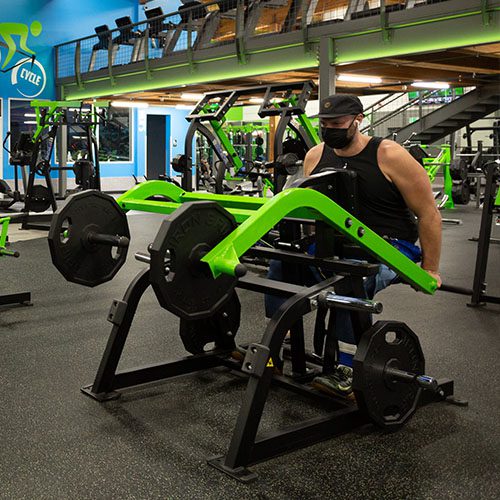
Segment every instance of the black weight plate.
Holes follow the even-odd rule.
[[[32,188],[29,194],[29,210],[38,213],[43,212],[50,208],[51,204],[51,198],[49,189],[47,187],[40,184],[32,185]]]
[[[455,158],[450,164],[449,171],[450,169],[450,175],[453,180],[459,180],[464,181],[467,179],[468,171],[468,165],[466,161],[462,158]]]
[[[126,261],[127,248],[118,248],[100,244],[89,244],[86,240],[86,234],[90,231],[105,234],[130,237],[126,215],[112,197],[98,191],[89,190],[74,194],[69,197],[65,206],[56,211],[53,217],[48,239],[53,264],[68,281],[92,287],[111,280]]]
[[[461,183],[453,185],[452,190],[452,198],[455,204],[467,205],[470,201],[470,188],[468,182],[461,182]]]
[[[236,224],[232,215],[214,202],[201,201],[184,204],[164,220],[150,249],[151,257],[151,266],[150,277],[152,285],[161,306],[184,319],[202,319],[213,315],[230,297],[236,283],[236,278],[226,275],[222,275],[214,279],[207,265],[200,262],[203,251],[208,251],[214,247],[235,229]]]
[[[358,346],[353,365],[353,388],[359,407],[368,413],[372,420],[381,427],[395,430],[406,422],[416,410],[421,390],[416,384],[401,382],[393,382],[385,377],[384,370],[388,362],[399,369],[420,375],[424,373],[425,367],[425,359],[417,336],[406,324],[394,321],[377,321],[371,329],[364,333]]]
[[[231,349],[235,348],[234,338],[239,328],[241,312],[241,306],[237,295],[234,290],[230,299],[221,306],[210,318],[191,320],[180,318],[180,334],[183,344],[187,351],[193,354],[202,354],[205,350],[205,346],[210,343],[214,343],[216,349]]]
[[[186,156],[182,154],[177,154],[174,158],[171,163],[171,165],[174,171],[178,173],[183,173],[185,172],[187,163]]]

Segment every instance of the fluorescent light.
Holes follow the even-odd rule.
[[[181,99],[186,100],[196,101],[201,100],[204,96],[204,94],[192,93],[182,93],[181,95]]]
[[[359,83],[369,83],[378,84],[382,83],[382,79],[379,77],[369,76],[342,74],[343,75],[338,75],[337,80],[340,81]]]
[[[450,88],[449,84],[448,84],[444,82],[429,82],[417,81],[410,84],[414,87],[422,88],[439,89],[448,89]]]
[[[250,97],[249,100],[250,103],[259,104],[263,103],[264,101],[264,99],[263,98],[255,97]]]
[[[36,114],[34,113],[25,113],[24,116],[27,117],[36,117]]]
[[[195,107],[192,105],[180,104],[176,104],[175,107],[175,109],[180,109],[191,110]]]
[[[149,106],[150,105],[146,102],[130,101],[112,101],[111,104],[113,107],[134,108],[148,108]]]
[[[22,123],[27,124],[37,124],[37,122],[35,121],[25,121]]]

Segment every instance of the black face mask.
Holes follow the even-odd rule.
[[[329,128],[321,127],[321,134],[322,138],[326,145],[332,148],[338,149],[342,149],[346,147],[351,143],[353,139],[355,134],[353,133],[349,136],[349,131],[355,120],[355,118],[351,123],[348,128],[343,129],[339,128]]]

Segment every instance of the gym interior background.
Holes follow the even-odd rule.
[[[5,141],[0,153],[0,247],[1,439],[0,496],[7,498],[320,498],[497,498],[500,487],[499,371],[500,200],[499,0],[230,0],[193,2],[129,0],[70,2],[59,0],[21,0],[0,5],[0,137]],[[259,405],[247,395],[254,380],[264,381],[272,358],[257,345],[268,327],[262,294],[269,250],[247,248],[237,255],[258,278],[241,277],[237,286],[241,312],[223,310],[240,326],[225,326],[218,315],[207,328],[236,330],[241,359],[179,362],[167,368],[164,362],[185,359],[188,340],[178,338],[197,312],[201,298],[221,292],[190,276],[178,285],[182,302],[199,293],[191,313],[166,304],[174,292],[154,277],[136,312],[120,310],[136,274],[151,266],[164,276],[165,248],[157,246],[164,218],[183,203],[198,200],[218,201],[242,225],[266,226],[265,205],[278,198],[285,182],[300,179],[304,152],[318,142],[318,101],[334,92],[359,95],[365,110],[362,133],[393,139],[407,148],[428,172],[443,220],[442,276],[449,292],[432,290],[415,266],[394,264],[413,288],[399,283],[376,296],[385,307],[378,319],[403,321],[418,335],[427,361],[412,370],[436,375],[440,391],[408,384],[409,397],[420,403],[452,396],[469,407],[440,402],[411,409],[396,433],[384,432],[365,399],[365,412],[340,405],[335,423],[325,420],[324,397],[310,401],[309,383],[318,360],[312,332],[318,329],[313,316],[304,318],[304,358],[297,360],[297,344],[291,347],[292,370],[303,361],[304,372],[290,381],[276,374],[277,383],[293,391],[271,390],[262,419],[250,412],[244,427],[241,423],[245,408]],[[115,381],[100,357],[113,336],[131,327],[124,351],[115,356],[120,370],[149,366]],[[108,194],[78,212],[68,201],[96,189]],[[110,235],[88,229],[88,220],[101,224],[115,209],[119,212]],[[77,227],[87,238],[70,259],[63,246]],[[374,239],[371,248],[381,259],[394,260],[384,243]],[[269,442],[253,444],[250,429],[255,419]],[[98,399],[135,384],[118,399],[97,403],[80,392]],[[323,219],[345,234],[333,219],[343,213],[331,207]],[[266,237],[253,228],[245,241],[254,244]],[[210,264],[227,278],[222,261],[214,256]],[[112,314],[135,319],[126,329]],[[303,293],[292,287],[279,292],[287,296]],[[207,341],[228,345],[214,333]],[[150,382],[185,373],[191,373],[156,384]],[[290,434],[273,433],[275,428],[289,428]],[[360,235],[346,235],[363,246]],[[157,179],[170,188],[148,183]],[[266,361],[258,373],[259,356]],[[315,219],[304,210],[299,217]],[[91,264],[102,257],[103,267]]]

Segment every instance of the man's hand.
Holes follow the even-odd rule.
[[[442,281],[439,273],[434,271],[423,269],[430,275],[437,280],[437,287],[440,288],[442,284]]]

